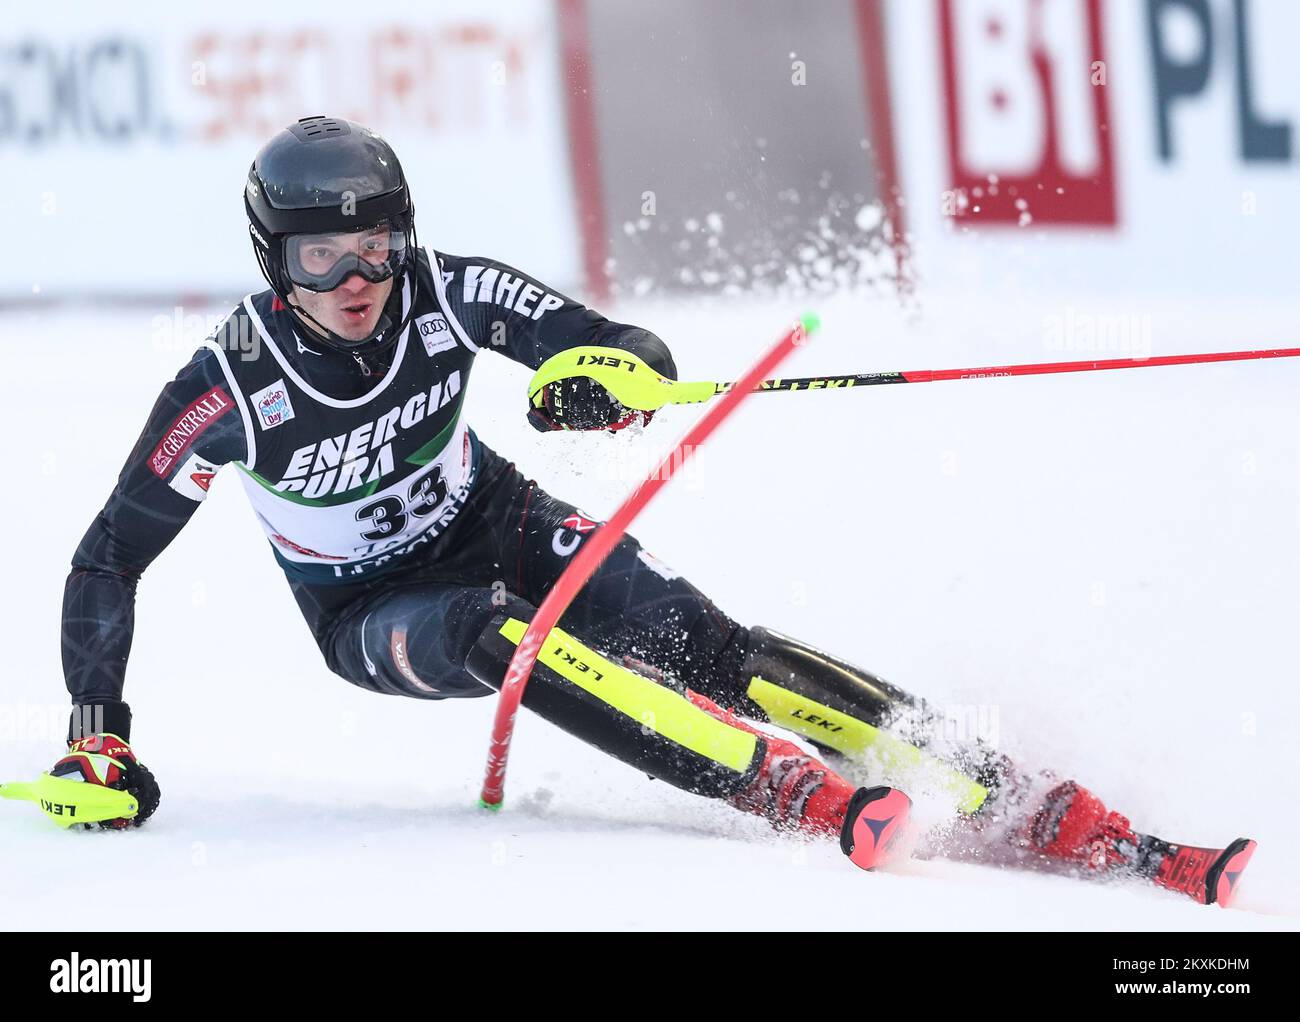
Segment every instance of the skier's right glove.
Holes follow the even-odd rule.
[[[56,763],[49,773],[53,777],[99,785],[127,792],[137,800],[138,812],[134,817],[100,821],[100,827],[107,829],[123,829],[140,825],[154,813],[160,801],[159,787],[151,771],[140,762],[128,744],[114,734],[98,733],[71,742],[67,754]]]

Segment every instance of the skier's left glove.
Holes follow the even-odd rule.
[[[123,829],[140,825],[154,813],[160,801],[160,789],[151,771],[140,762],[126,741],[114,734],[98,733],[70,742],[67,754],[57,762],[49,772],[52,777],[100,785],[130,793],[136,799],[138,810],[135,817],[100,821],[100,827],[107,829]]]
[[[627,408],[615,399],[603,385],[589,377],[576,376],[566,378],[547,384],[532,396],[527,420],[539,431],[570,430],[604,430],[617,431],[635,423],[648,424],[654,412]]]

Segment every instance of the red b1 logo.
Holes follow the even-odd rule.
[[[952,194],[947,214],[987,222],[1115,225],[1117,214],[1099,0],[938,0]]]

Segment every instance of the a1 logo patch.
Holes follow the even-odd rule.
[[[202,502],[207,497],[211,483],[218,469],[218,465],[202,460],[196,455],[190,455],[168,482],[168,486],[183,496],[196,502]]]

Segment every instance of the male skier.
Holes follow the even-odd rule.
[[[122,697],[137,580],[198,509],[218,468],[233,464],[330,671],[373,692],[431,700],[488,695],[500,682],[526,621],[598,522],[540,488],[477,438],[460,413],[475,356],[486,348],[534,368],[572,346],[601,346],[675,380],[676,366],[664,342],[644,328],[614,323],[519,271],[494,260],[426,251],[417,245],[411,196],[397,156],[383,139],[356,123],[316,115],[292,124],[260,149],[243,192],[252,244],[269,289],[246,297],[160,395],[113,491],[77,548],[64,596],[62,647],[66,683],[73,700],[68,752],[51,773],[129,791],[139,803],[136,815],[102,821],[107,828],[140,825],[157,809],[160,789],[131,749],[131,711]],[[877,763],[906,762],[913,747],[930,747],[930,708],[868,672],[767,628],[741,626],[628,535],[618,545],[563,615],[565,657],[538,663],[522,704],[583,740],[659,779],[770,819],[778,828],[839,837],[850,851],[855,819],[878,800],[872,849],[858,849],[858,864],[871,865],[894,835],[887,821],[905,816],[907,800],[889,788],[860,789],[793,742],[754,728],[746,721],[771,722],[801,733],[833,757],[873,750]],[[1039,857],[1137,873],[1205,900],[1215,900],[1220,851],[1174,869],[1175,847],[1140,834],[1074,782],[1044,784],[976,743],[944,752],[939,774],[971,826]],[[596,380],[580,375],[546,385],[530,403],[528,418],[538,429],[619,430],[652,414],[623,407]]]

